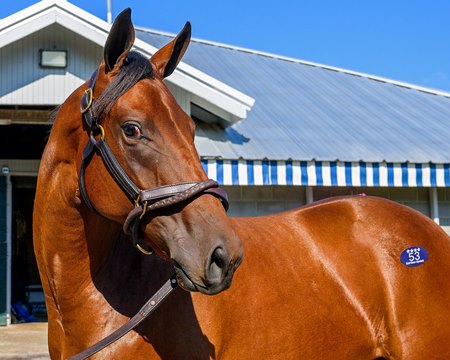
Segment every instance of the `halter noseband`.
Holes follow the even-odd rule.
[[[88,87],[82,96],[80,109],[87,128],[89,138],[82,155],[79,178],[79,187],[83,200],[91,211],[99,214],[92,204],[88,196],[84,178],[85,170],[93,156],[94,152],[98,151],[105,165],[113,178],[133,203],[135,207],[130,212],[123,226],[123,230],[127,235],[131,235],[135,246],[142,252],[146,254],[152,254],[152,249],[145,249],[145,245],[142,245],[139,234],[140,224],[143,217],[147,212],[169,207],[195,198],[204,194],[210,194],[220,199],[225,209],[228,210],[228,201],[226,192],[220,188],[217,182],[211,179],[200,181],[178,183],[145,190],[141,190],[130,178],[115,157],[105,138],[103,127],[99,123],[99,119],[93,114],[92,107],[94,100],[93,95],[95,84],[99,70],[97,69],[90,78]]]

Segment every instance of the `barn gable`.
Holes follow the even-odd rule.
[[[86,39],[78,34],[57,23],[54,23],[46,27],[28,35],[0,49],[0,75],[1,79],[0,100],[0,105],[49,105],[54,106],[63,102],[71,92],[85,81],[86,75],[98,66],[102,55],[102,47]],[[67,68],[47,68],[40,65],[40,50],[62,50],[67,52]]]
[[[42,104],[55,105],[61,103],[74,89],[85,81],[101,60],[101,49],[105,42],[111,25],[64,0],[44,0],[34,5],[0,21],[0,44],[1,58],[0,105],[23,105]],[[246,117],[247,112],[254,103],[253,99],[189,65],[181,64],[168,81],[181,91],[192,93],[212,112],[217,111],[219,116],[232,123]],[[44,68],[39,65],[40,50],[61,50],[67,52],[67,68]],[[135,43],[135,49],[149,56],[158,49],[138,38]]]

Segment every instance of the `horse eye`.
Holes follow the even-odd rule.
[[[141,137],[142,137],[142,132],[139,126],[135,124],[127,123],[129,124],[125,124],[122,128],[124,132],[124,134],[128,137],[138,139]]]

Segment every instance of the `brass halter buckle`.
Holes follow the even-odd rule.
[[[93,100],[93,89],[91,88],[89,88],[84,91],[84,93],[83,98],[87,98],[87,104],[83,109],[83,106],[80,107],[81,113],[83,114],[91,107]]]
[[[137,237],[134,242],[135,247],[141,252],[146,255],[151,255],[154,253],[153,249],[149,248],[150,247],[144,248],[140,243],[141,238]],[[148,201],[145,201],[142,205],[142,212],[139,216],[139,220],[135,220],[140,222],[146,213],[148,208]],[[139,193],[138,197],[134,200],[135,204],[135,208],[141,207],[140,202],[141,193],[139,191]]]
[[[97,125],[97,127],[95,131],[93,130],[91,130],[90,135],[91,137],[96,138],[96,136],[100,135],[100,139],[103,140],[105,139],[105,133],[104,129],[101,125]]]
[[[152,255],[154,253],[153,250],[147,250],[142,247],[139,243],[140,242],[136,242],[135,245],[136,248],[145,255]]]
[[[140,220],[142,220],[142,219],[146,213],[147,211],[148,205],[148,201],[145,201],[143,204],[143,210],[140,216],[139,217]]]

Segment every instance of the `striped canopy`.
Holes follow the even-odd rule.
[[[450,164],[438,164],[428,163],[424,164],[404,163],[390,163],[386,162],[378,163],[329,161],[306,161],[238,160],[202,159],[202,164],[209,178],[215,179],[222,185],[287,185],[310,186],[345,186],[368,187],[443,187],[450,186]]]

